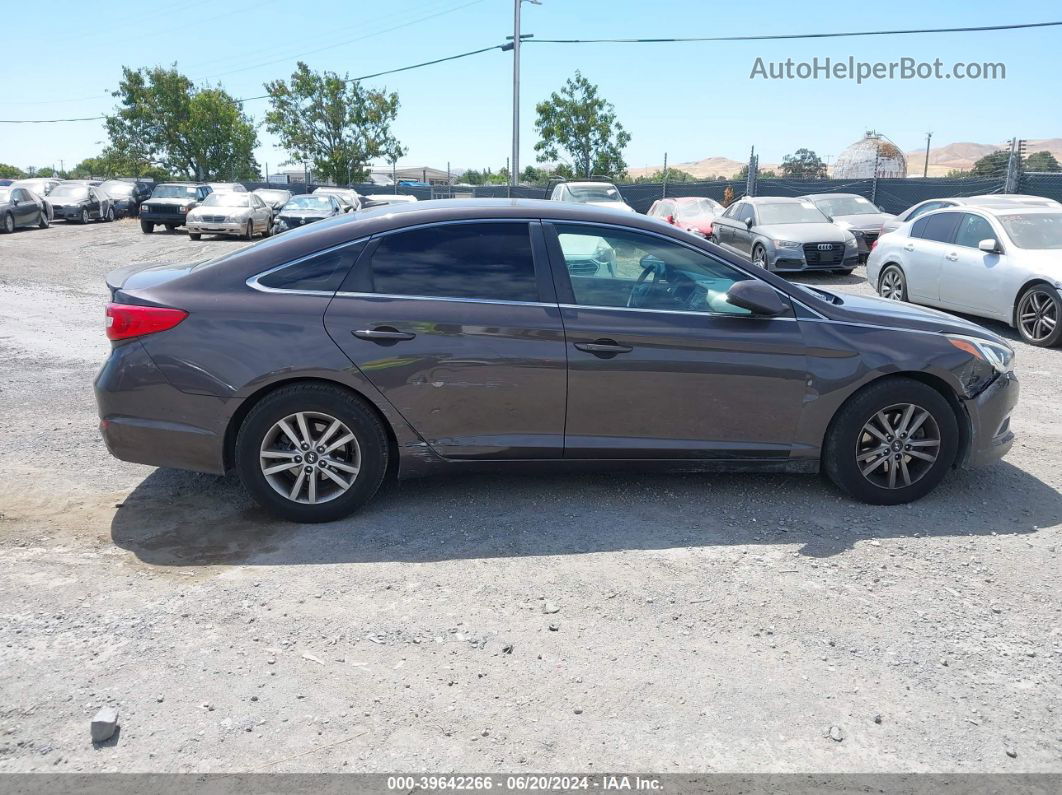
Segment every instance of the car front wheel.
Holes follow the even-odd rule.
[[[1015,315],[1016,325],[1020,335],[1025,342],[1040,347],[1051,347],[1057,345],[1062,339],[1062,296],[1057,289],[1047,284],[1042,283],[1030,286],[1023,292],[1016,305]]]
[[[768,260],[765,248],[761,244],[754,247],[752,254],[752,264],[765,270],[769,269]]]
[[[141,229],[143,234],[149,234],[153,233],[155,225],[145,220],[141,219],[140,224]]]
[[[345,517],[371,499],[382,483],[388,464],[388,446],[385,430],[371,409],[359,398],[339,388],[323,384],[301,384],[282,388],[267,396],[251,410],[238,432],[236,443],[236,467],[247,490],[260,504],[279,517],[301,523],[327,522]]]
[[[4,233],[13,233],[15,229],[14,216],[9,213],[3,217],[3,224],[2,228]]]
[[[959,431],[956,416],[949,402],[932,387],[912,379],[896,377],[871,384],[851,398],[837,412],[827,432],[823,453],[823,471],[839,488],[854,498],[868,503],[886,505],[910,502],[927,494],[939,484],[955,461],[958,449]]]
[[[906,281],[903,271],[896,265],[889,265],[883,270],[879,279],[878,292],[881,297],[891,300],[900,301],[908,301]]]

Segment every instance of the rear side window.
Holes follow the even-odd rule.
[[[274,289],[323,292],[334,293],[339,287],[351,266],[364,247],[364,241],[356,244],[317,255],[288,266],[280,268],[259,278],[258,283],[262,286]]]
[[[953,212],[946,212],[930,216],[915,223],[912,229],[912,236],[939,242],[951,242],[953,238],[962,214]]]
[[[528,224],[521,222],[497,222],[493,223],[464,223],[434,226],[396,233],[381,238],[372,258],[371,269],[372,291],[380,294],[510,301],[536,302],[538,298]]]

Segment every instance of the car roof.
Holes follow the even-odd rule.
[[[1062,208],[1045,206],[1032,206],[1016,204],[1012,204],[1005,206],[972,206],[971,209],[978,210],[984,213],[996,216],[1003,216],[1019,214],[1047,215],[1052,214],[1056,215],[1062,212]],[[945,211],[948,208],[942,208],[939,210],[935,210],[932,214]]]
[[[778,204],[805,204],[808,199],[801,197],[752,197],[744,196],[741,200],[749,202],[755,205]]]
[[[816,193],[806,194],[798,198],[816,199],[829,198],[848,198],[852,197],[861,198],[866,198],[858,194],[839,192],[835,192],[831,193]]]

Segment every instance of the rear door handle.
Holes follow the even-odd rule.
[[[914,245],[912,244],[907,244],[902,247],[906,251],[913,251],[914,249]]]
[[[951,252],[944,256],[948,261],[957,261],[959,257],[956,252]]]
[[[600,339],[590,343],[575,343],[574,347],[579,350],[601,356],[605,356],[631,352],[633,347],[619,344],[612,340],[608,339]]]
[[[362,339],[373,341],[401,341],[414,339],[416,335],[414,333],[398,331],[392,327],[385,326],[372,329],[356,330],[352,331],[353,336]]]

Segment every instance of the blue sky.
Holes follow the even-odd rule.
[[[625,158],[632,167],[660,164],[666,150],[672,163],[721,155],[743,161],[753,143],[767,164],[802,146],[830,158],[870,128],[882,131],[906,150],[922,147],[926,130],[934,131],[934,145],[960,141],[995,143],[1011,137],[1042,138],[1062,136],[1062,93],[1059,88],[1062,29],[799,41],[664,44],[526,45],[522,52],[522,166],[534,161],[534,106],[578,69],[598,85],[632,136]],[[20,49],[10,42],[29,41],[29,70],[18,75],[9,64],[0,92],[0,118],[48,118],[90,116],[110,111],[121,67],[174,63],[195,81],[219,83],[237,97],[261,94],[263,81],[288,76],[299,57],[315,68],[360,75],[499,43],[512,31],[512,0],[391,0],[385,3],[190,0],[169,6],[120,0],[97,4],[63,0],[57,3],[8,3],[4,11],[8,55]],[[707,2],[703,0],[543,0],[540,6],[524,4],[523,30],[540,38],[730,35],[1006,24],[1062,19],[1059,3],[1033,0],[1020,4],[968,0],[964,2]],[[510,150],[512,53],[494,52],[368,82],[398,92],[402,104],[395,130],[410,152],[400,166],[502,167]],[[1005,81],[889,80],[863,83],[823,80],[768,82],[749,78],[755,59],[804,61],[815,57],[872,61],[927,60],[1006,63]],[[99,121],[49,125],[0,125],[0,161],[22,166],[70,165],[101,150],[106,136]],[[287,157],[262,130],[258,159],[274,171]],[[246,111],[261,121],[267,102],[248,102]]]

